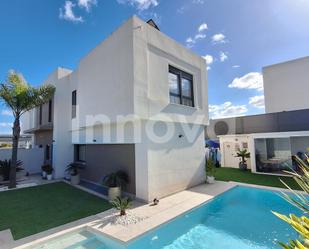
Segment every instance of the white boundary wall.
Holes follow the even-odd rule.
[[[41,172],[41,166],[43,165],[44,159],[44,151],[42,148],[38,148],[28,149],[19,148],[18,151],[18,160],[21,160],[23,163],[23,168],[25,168],[25,172],[30,172],[28,173],[33,174]],[[0,149],[0,160],[10,159],[11,157],[12,149]]]

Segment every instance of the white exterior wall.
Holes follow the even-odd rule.
[[[159,133],[167,127],[174,127],[175,131],[170,140],[164,143],[156,143],[146,136],[141,143],[136,143],[136,167],[137,197],[149,201],[156,197],[162,197],[201,183],[205,180],[204,128],[208,121],[207,77],[206,64],[205,60],[186,49],[165,35],[134,16],[133,20],[134,72],[134,114],[146,120],[142,128],[146,130],[145,125],[153,125]],[[169,93],[168,74],[169,64],[193,75],[193,86],[195,107],[189,107],[169,103]],[[193,125],[193,129],[185,135],[180,123]],[[191,136],[195,137],[193,141],[186,141]],[[177,137],[181,134],[185,136],[181,138]]]
[[[79,107],[79,116],[78,121],[80,127],[89,126],[86,123],[86,117],[89,115],[105,115],[114,122],[117,115],[126,115],[133,114],[133,36],[133,32],[132,19],[130,19],[110,36],[96,47],[86,56],[82,59],[76,71],[77,77],[77,103]]]
[[[54,124],[53,133],[53,166],[55,170],[54,175],[55,178],[63,178],[65,170],[67,165],[73,161],[74,155],[74,147],[72,144],[72,136],[71,131],[72,127],[71,122],[71,96],[72,88],[74,88],[74,73],[68,70],[60,69],[58,72],[58,79],[53,79],[46,82],[55,82],[56,89],[54,97],[54,113],[53,126]]]
[[[21,118],[21,132],[34,128],[36,125],[36,121],[35,123],[36,117],[36,113],[35,109],[33,109],[23,114]]]
[[[18,160],[20,160],[23,162],[23,166],[22,166],[25,170],[21,173],[25,174],[28,172],[31,174],[41,173],[41,167],[44,161],[44,151],[42,148],[38,148],[28,149],[19,148],[18,153]],[[11,159],[12,153],[12,149],[0,149],[0,160],[7,160]]]
[[[204,128],[199,125],[194,126],[190,132],[184,133],[181,124],[167,123],[167,125],[175,128],[173,135],[167,142],[163,143],[148,141],[148,186],[149,190],[148,195],[148,200],[152,200],[157,197],[160,198],[171,194],[205,182],[205,169]],[[165,124],[161,123],[157,123],[154,130],[158,132],[164,129]],[[191,135],[193,139],[190,141]],[[178,135],[184,135],[181,137]]]
[[[264,87],[265,103],[265,107],[266,113],[278,112],[305,109],[309,108],[308,94],[309,90],[309,56],[304,58],[298,59],[270,66],[263,68]]]

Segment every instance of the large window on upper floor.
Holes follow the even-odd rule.
[[[179,104],[194,107],[194,103],[193,84],[193,76],[190,74],[183,71],[172,66],[169,66],[169,87],[170,103]]]

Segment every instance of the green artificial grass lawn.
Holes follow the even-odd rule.
[[[3,192],[0,193],[0,231],[10,228],[15,240],[55,227],[104,211],[112,207],[107,201],[83,191],[62,182],[9,191]]]
[[[248,170],[246,171],[241,171],[240,169],[230,168],[216,168],[215,175],[216,180],[227,181],[232,181],[245,183],[252,184],[268,186],[275,187],[285,188],[285,187],[280,181],[280,179],[284,181],[291,188],[296,190],[300,190],[300,188],[294,180],[293,178],[289,177],[260,174],[255,174]]]

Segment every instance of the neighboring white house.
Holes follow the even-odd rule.
[[[27,113],[22,121],[24,130],[35,135],[35,144],[45,149],[45,161],[51,162],[55,170],[54,174],[55,178],[64,178],[66,165],[75,160],[84,160],[87,166],[81,173],[84,180],[100,183],[105,174],[121,169],[127,171],[130,178],[130,183],[126,190],[140,199],[150,201],[156,197],[162,197],[198,184],[205,180],[204,163],[204,129],[208,122],[207,73],[205,60],[187,49],[162,33],[154,27],[136,17],[132,17],[81,60],[78,67],[73,71],[61,67],[56,70],[43,82],[55,85],[56,91],[52,100],[48,103]]]
[[[239,149],[247,149],[251,154],[251,158],[248,162],[248,165],[251,170],[258,173],[282,174],[283,170],[287,170],[291,168],[297,169],[297,165],[292,160],[292,156],[296,154],[301,155],[307,152],[309,145],[309,103],[307,95],[309,91],[309,57],[302,58],[266,67],[263,70],[266,114],[265,114],[210,120],[210,124],[207,128],[207,137],[210,139],[219,139],[222,156],[221,163],[223,167],[232,167],[237,168],[239,163],[239,159],[235,157]]]
[[[265,107],[266,113],[280,112],[305,109],[309,109],[308,93],[309,91],[309,56],[302,58],[293,60],[269,66],[263,68],[264,89],[265,101]]]

